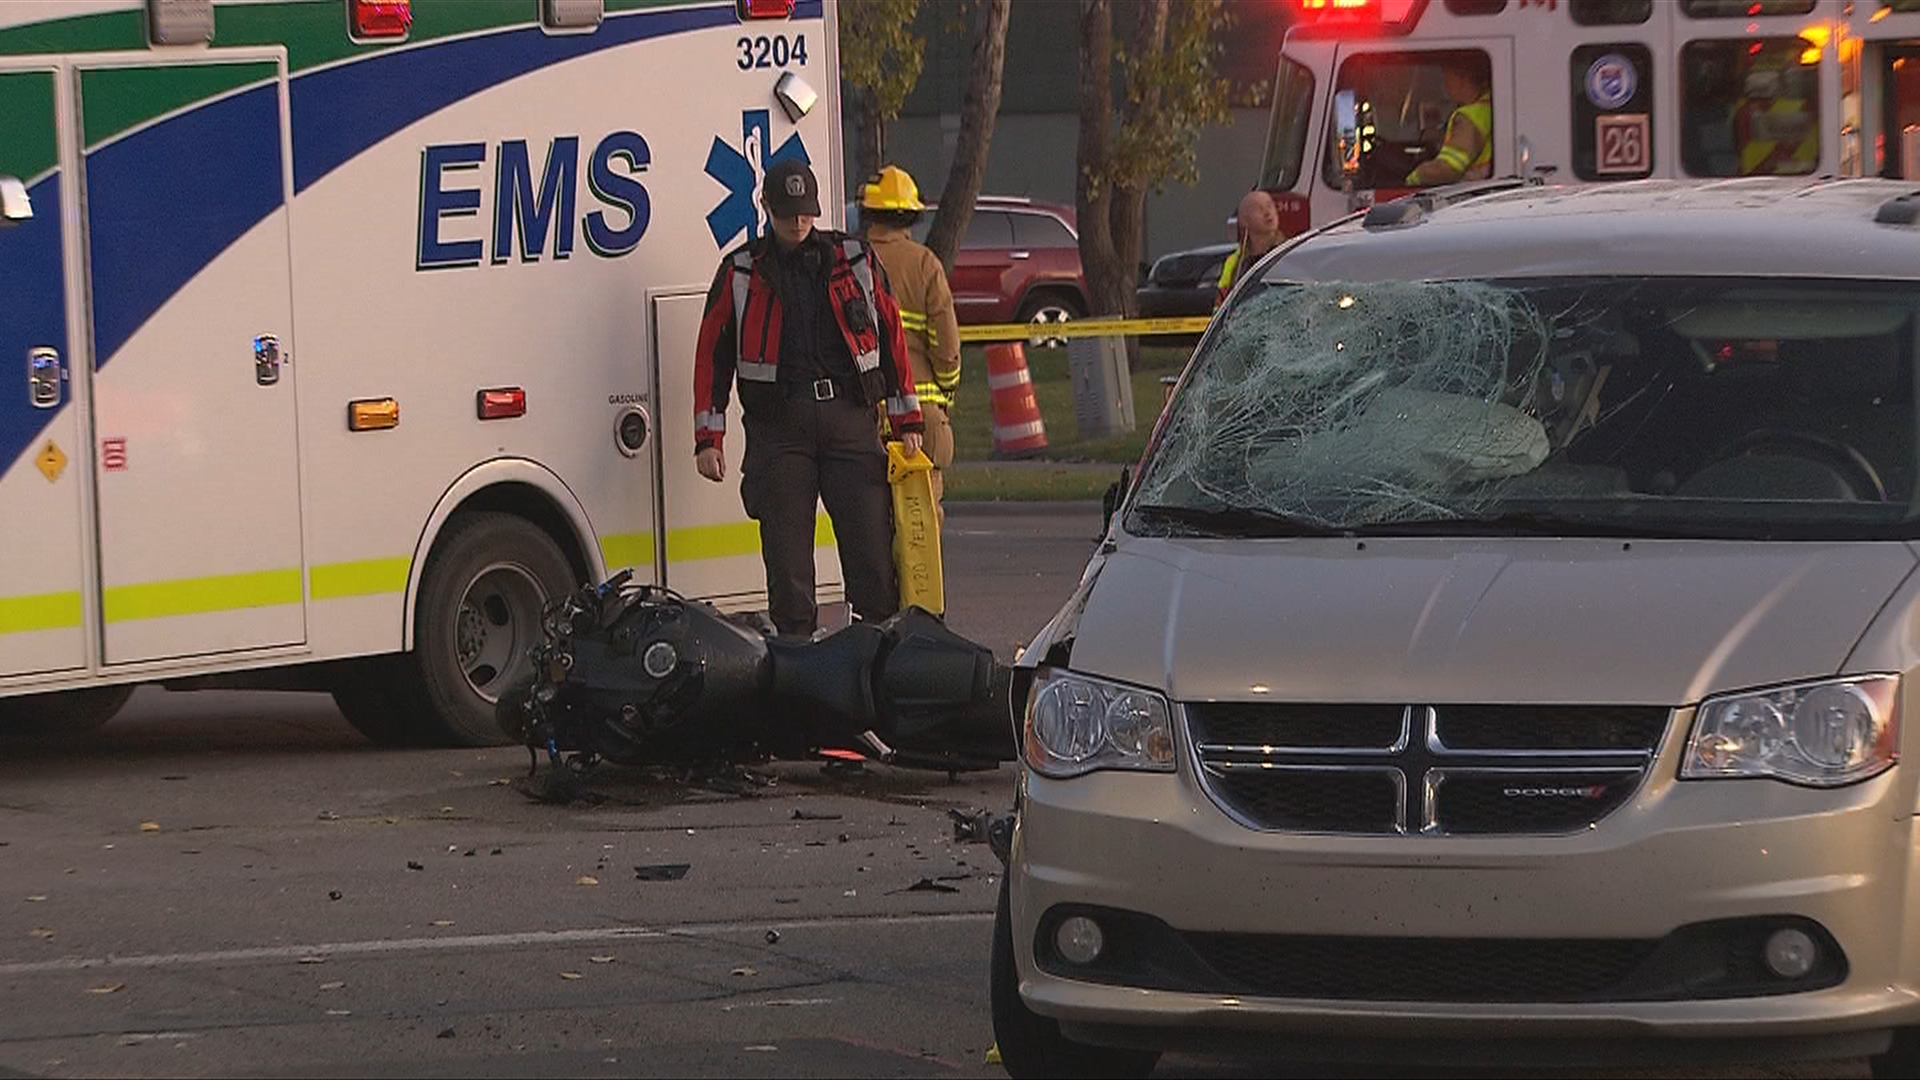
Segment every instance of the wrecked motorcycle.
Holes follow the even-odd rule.
[[[935,616],[913,607],[881,623],[857,623],[809,642],[780,639],[662,587],[632,584],[629,571],[549,604],[543,616],[544,639],[530,650],[534,677],[501,697],[495,714],[503,731],[529,747],[537,774],[541,751],[552,762],[540,794],[563,802],[577,792],[580,780],[603,759],[624,763],[704,765],[849,752],[893,765],[952,772],[992,767],[1015,756],[1008,669],[995,661],[991,651],[953,633]]]

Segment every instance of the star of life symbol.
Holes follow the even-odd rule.
[[[717,136],[712,141],[704,171],[728,190],[726,196],[705,218],[717,246],[725,248],[744,232],[750,237],[761,235],[766,225],[764,209],[759,205],[758,194],[766,170],[774,164],[791,159],[812,164],[798,131],[789,134],[776,148],[772,147],[771,110],[743,110],[741,144],[736,148]],[[790,178],[789,186],[800,179]],[[791,194],[804,194],[804,188]]]

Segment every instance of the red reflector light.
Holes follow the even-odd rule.
[[[738,16],[741,20],[760,19],[791,18],[795,10],[797,0],[736,0],[736,8]]]
[[[412,21],[411,0],[352,0],[352,29],[354,37],[371,39],[402,38],[408,34]]]
[[[477,393],[476,400],[478,418],[483,420],[518,417],[526,413],[525,390],[518,388],[483,389]]]

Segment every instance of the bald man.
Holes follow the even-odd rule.
[[[1279,244],[1283,238],[1277,206],[1269,193],[1255,189],[1243,197],[1237,211],[1240,238],[1238,246],[1228,257],[1218,280],[1217,307],[1237,281],[1241,267],[1250,267]]]

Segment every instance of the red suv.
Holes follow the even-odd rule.
[[[1087,290],[1078,248],[1074,209],[1020,198],[985,196],[978,198],[966,233],[962,239],[950,279],[958,320],[962,325],[1016,322],[1062,322],[1085,316]],[[932,204],[913,231],[923,242],[933,220]],[[1035,339],[1050,345],[1060,340]]]

